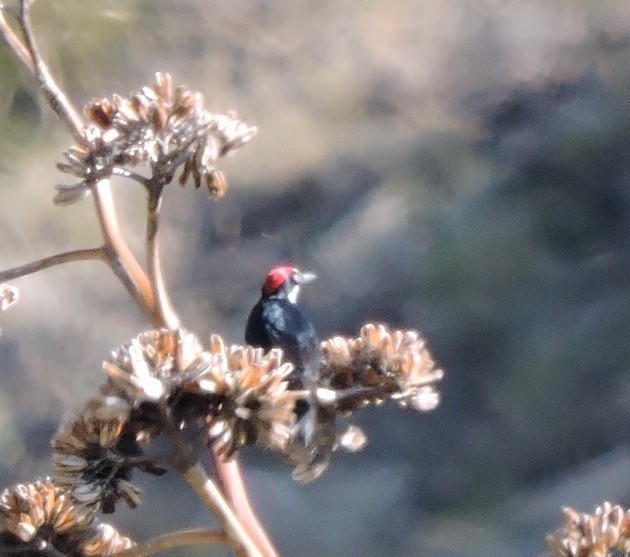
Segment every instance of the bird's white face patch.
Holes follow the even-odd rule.
[[[297,284],[292,284],[289,288],[287,292],[287,298],[290,303],[295,304],[296,304],[298,299],[300,288],[301,287]]]

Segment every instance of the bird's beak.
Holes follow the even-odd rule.
[[[300,285],[304,284],[308,284],[314,282],[317,278],[317,274],[310,272],[298,272],[295,278],[296,283]]]

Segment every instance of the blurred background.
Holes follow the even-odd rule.
[[[336,455],[327,474],[307,487],[291,482],[289,468],[273,454],[249,448],[242,456],[254,503],[284,557],[338,556],[525,557],[544,552],[544,535],[559,526],[563,504],[588,512],[603,499],[630,505],[630,339],[630,14],[626,0],[357,0],[344,2],[295,0],[62,1],[36,4],[32,17],[47,61],[76,104],[116,92],[125,94],[153,80],[154,71],[171,72],[175,81],[204,92],[208,107],[221,113],[235,108],[246,122],[259,125],[259,136],[221,166],[228,176],[231,190],[224,200],[212,203],[201,191],[175,186],[167,193],[162,241],[167,280],[184,325],[204,339],[213,331],[241,343],[245,320],[267,268],[284,261],[318,273],[320,280],[304,292],[303,305],[324,338],[337,333],[355,335],[366,320],[421,330],[445,376],[440,407],[427,416],[394,408],[373,409],[355,417],[369,435],[369,445],[358,455]],[[50,471],[50,439],[63,413],[91,396],[102,381],[101,362],[115,348],[148,326],[104,264],[82,261],[13,281],[21,290],[21,303],[0,315],[0,486],[34,479]],[[52,206],[53,185],[69,181],[53,166],[71,140],[39,95],[32,79],[0,47],[0,268],[12,267],[62,250],[98,245],[98,228],[90,200],[63,209]],[[111,520],[137,540],[180,527],[207,524],[208,516],[177,476],[165,481],[136,477],[146,491],[141,509],[119,510]],[[123,181],[114,186],[130,244],[141,253],[144,221],[143,191]],[[168,552],[171,557],[208,556],[207,546]]]

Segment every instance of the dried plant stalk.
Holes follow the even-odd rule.
[[[365,324],[357,338],[335,337],[322,343],[320,368],[305,387],[292,391],[289,379],[295,368],[278,349],[265,352],[248,346],[228,345],[217,335],[213,335],[207,348],[183,328],[169,300],[163,277],[158,241],[159,219],[164,189],[178,176],[181,186],[190,179],[196,189],[204,186],[213,199],[225,195],[228,181],[216,166],[217,160],[246,144],[257,131],[233,114],[215,114],[205,109],[202,94],[172,85],[170,74],[156,73],[155,82],[126,98],[116,95],[91,101],[85,109],[86,123],[56,84],[36,48],[28,13],[33,0],[23,0],[17,22],[24,35],[24,43],[7,24],[0,5],[0,32],[12,51],[37,77],[46,100],[72,132],[75,142],[63,155],[57,169],[78,179],[77,183],[58,185],[54,201],[58,205],[71,205],[92,194],[103,237],[102,247],[64,252],[0,273],[0,281],[13,279],[51,266],[76,260],[101,259],[109,266],[154,326],[114,351],[103,367],[108,377],[99,394],[64,419],[53,439],[54,479],[7,489],[0,500],[0,514],[8,531],[24,543],[48,543],[70,557],[89,557],[118,553],[135,557],[196,539],[227,541],[238,555],[278,557],[252,511],[234,455],[245,446],[256,443],[278,452],[294,467],[293,478],[306,483],[324,473],[336,448],[356,452],[366,443],[365,433],[354,425],[338,433],[336,420],[366,406],[392,401],[402,407],[426,412],[440,404],[438,385],[442,377],[418,332],[391,330],[383,325]],[[224,533],[172,534],[163,539],[138,546],[95,517],[99,513],[112,513],[121,501],[134,509],[141,504],[141,491],[131,482],[134,471],[159,475],[165,472],[163,464],[147,456],[146,447],[160,434],[171,441],[175,454],[171,464],[187,481],[219,521]],[[121,176],[140,184],[147,194],[146,269],[141,266],[130,251],[119,227],[110,185],[111,176]],[[203,442],[212,447],[218,476],[223,480],[224,494],[209,477],[181,432],[192,424],[200,429]],[[17,301],[16,289],[0,284],[0,311]]]

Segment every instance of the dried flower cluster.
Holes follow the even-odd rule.
[[[195,372],[197,366],[203,359],[202,346],[195,336],[182,330],[175,332],[164,330],[150,330],[142,333],[128,343],[114,351],[108,361],[104,362],[103,368],[109,378],[108,383],[103,388],[103,393],[119,396],[127,400],[134,408],[145,402],[150,403],[164,402],[171,396],[175,387],[187,377]]]
[[[550,550],[545,557],[625,557],[630,556],[630,510],[625,510],[618,505],[614,506],[605,501],[601,506],[597,507],[594,514],[582,514],[570,508],[564,508],[564,514],[565,522],[562,528],[547,538],[547,544]]]
[[[77,413],[65,418],[53,439],[53,475],[56,485],[68,490],[75,502],[108,513],[114,512],[117,501],[123,501],[133,509],[140,504],[140,490],[131,483],[132,470],[136,468],[148,473],[159,475],[165,471],[143,455],[141,444],[145,438],[132,428],[134,423],[129,421],[131,409],[126,401],[116,396],[105,396],[91,400]]]
[[[305,482],[312,481],[325,471],[335,448],[342,448],[350,452],[360,451],[366,441],[365,433],[355,426],[351,426],[342,433],[337,433],[337,422],[339,415],[347,415],[359,408],[392,400],[404,407],[410,406],[418,410],[427,411],[436,407],[440,401],[437,386],[443,375],[442,371],[434,369],[434,363],[417,332],[390,331],[385,325],[366,324],[362,329],[358,338],[335,337],[322,343],[320,368],[317,382],[310,386],[307,411],[298,422],[287,452],[288,459],[296,465],[292,475],[298,481]]]
[[[288,389],[288,377],[293,370],[292,364],[282,361],[283,355],[281,350],[271,350],[266,356],[261,349],[234,345],[228,348],[219,336],[212,334],[208,356],[208,365],[189,383],[184,386],[185,390],[200,395],[207,395],[211,398],[220,397],[219,405],[209,405],[210,412],[205,415],[210,440],[228,457],[244,445],[257,442],[275,450],[285,451],[295,420],[295,398]]]
[[[385,326],[366,325],[357,339],[337,337],[322,343],[321,381],[305,390],[290,391],[288,379],[293,370],[292,364],[283,361],[282,350],[274,349],[267,353],[247,346],[227,346],[218,335],[211,336],[209,349],[205,350],[195,336],[185,331],[148,330],[117,349],[103,365],[108,378],[101,390],[101,396],[91,400],[79,411],[63,422],[53,440],[54,481],[70,491],[75,502],[110,513],[121,500],[133,508],[140,504],[140,491],[130,482],[134,468],[156,475],[165,470],[145,455],[146,446],[167,427],[179,431],[193,423],[203,431],[207,441],[228,457],[245,445],[257,443],[279,452],[296,467],[292,476],[299,481],[309,481],[323,473],[336,446],[355,452],[365,444],[365,434],[354,426],[337,435],[337,414],[352,411],[360,407],[389,400],[424,411],[434,408],[439,401],[436,386],[443,373],[437,369],[416,332],[389,331]],[[307,410],[297,411],[297,400],[302,400]]]
[[[362,329],[358,338],[335,337],[322,343],[323,360],[322,365],[322,382],[336,391],[346,392],[346,396],[339,399],[338,404],[345,410],[352,410],[370,404],[379,404],[389,400],[395,401],[402,407],[411,407],[420,411],[431,411],[439,404],[439,393],[436,386],[443,376],[443,371],[435,368],[434,362],[426,348],[424,340],[414,331],[391,331],[384,325],[366,324]]]
[[[180,430],[192,421],[200,422],[207,428],[209,439],[217,444],[228,456],[243,445],[257,442],[278,450],[282,450],[292,422],[295,398],[288,393],[286,378],[293,368],[291,364],[282,362],[282,351],[275,350],[266,355],[259,349],[237,346],[226,347],[221,338],[215,335],[211,337],[210,350],[204,351],[195,336],[183,331],[152,330],[143,333],[126,345],[114,352],[110,361],[104,363],[104,368],[110,379],[101,391],[106,395],[122,396],[133,409],[130,418],[138,432],[142,429],[141,423],[148,420],[147,409],[150,405],[161,405]],[[145,439],[151,435],[145,424],[143,434]],[[159,432],[160,424],[153,422],[154,433]]]
[[[143,454],[151,439],[160,434],[167,418],[167,401],[192,364],[192,370],[202,348],[195,337],[183,331],[150,330],[139,335],[113,352],[109,360],[102,364],[109,380],[101,387],[101,396],[91,400],[79,411],[65,419],[53,439],[53,461],[55,482],[69,489],[76,503],[93,506],[106,513],[113,512],[117,503],[122,501],[134,509],[140,504],[140,491],[131,481],[134,468],[155,475],[163,474],[165,470]]]
[[[57,186],[58,192],[53,201],[61,205],[74,203],[88,194],[92,185],[97,181],[116,174],[136,179],[148,187],[162,187],[171,182],[178,168],[184,166],[179,179],[182,186],[190,175],[196,188],[204,185],[212,197],[219,198],[225,194],[227,184],[224,176],[215,166],[216,159],[234,151],[249,141],[256,133],[256,128],[240,121],[235,114],[216,114],[204,110],[202,93],[191,91],[181,86],[174,88],[169,74],[156,73],[155,84],[147,86],[125,98],[115,95],[110,98],[95,99],[84,109],[89,121],[84,131],[83,141],[64,152],[66,162],[57,164],[60,171],[76,176],[81,180],[79,184]],[[132,173],[128,168],[147,164],[151,172],[151,179]]]
[[[29,554],[34,555],[50,546],[70,557],[94,557],[108,556],[132,547],[134,543],[110,525],[98,521],[90,510],[82,506],[76,506],[62,489],[47,479],[30,484],[19,484],[4,490],[0,497],[0,523],[4,531],[9,533],[30,550]]]
[[[226,347],[220,337],[212,336],[210,350],[204,351],[196,338],[185,331],[150,330],[142,333],[113,352],[111,358],[102,365],[109,379],[101,388],[101,396],[91,400],[79,411],[64,420],[53,440],[54,479],[57,484],[69,490],[75,502],[106,512],[113,512],[117,503],[122,501],[134,509],[140,502],[140,490],[130,482],[134,468],[155,475],[166,471],[145,455],[146,446],[168,426],[179,430],[194,422],[206,432],[208,442],[215,443],[228,457],[244,444],[259,443],[278,451],[285,451],[295,417],[294,412],[295,398],[287,389],[286,378],[293,369],[290,363],[283,363],[281,351],[275,350],[265,356],[260,349],[236,346]]]

